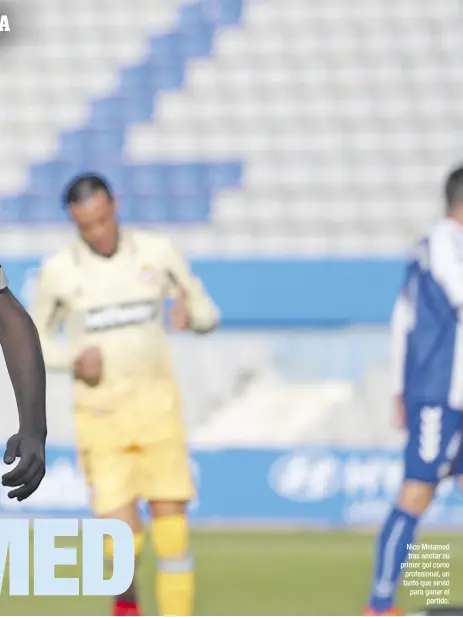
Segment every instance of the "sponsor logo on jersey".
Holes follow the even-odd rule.
[[[144,264],[141,269],[140,275],[140,279],[142,283],[146,284],[151,286],[156,283],[158,278],[157,273],[155,268],[149,264]]]
[[[86,312],[84,318],[85,328],[87,332],[94,332],[136,325],[141,325],[151,322],[156,316],[158,312],[158,308],[155,302],[151,301],[146,301],[142,302],[135,302],[109,306],[103,308],[93,309]]]

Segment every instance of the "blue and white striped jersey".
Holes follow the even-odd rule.
[[[402,394],[406,401],[423,403],[429,405],[446,405],[457,410],[463,410],[463,226],[450,219],[444,219],[413,248],[408,262],[404,286],[395,306],[392,323],[392,351],[393,385],[395,394]]]

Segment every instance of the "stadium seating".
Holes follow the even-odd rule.
[[[71,233],[59,197],[69,176],[88,169],[107,175],[121,199],[123,221],[137,225],[170,226],[169,232],[186,251],[204,254],[360,254],[397,253],[440,214],[439,184],[448,166],[460,159],[462,81],[459,68],[463,49],[459,0],[423,3],[419,0],[219,0],[176,1],[172,0],[36,0],[0,68],[2,95],[0,99],[0,243],[4,254],[27,254],[51,250]],[[384,357],[384,345],[375,340],[361,372],[351,374],[359,352],[359,337],[348,343],[341,361],[345,373],[326,374],[339,357],[338,339],[331,348],[324,339],[311,341],[322,374],[301,376],[307,382],[303,394],[298,385],[274,383],[262,399],[269,414],[279,418],[287,399],[298,409],[285,429],[284,439],[366,439],[370,443],[396,440],[387,421],[389,411],[384,367],[367,374],[364,369]],[[197,442],[220,441],[221,435],[252,440],[263,431],[259,405],[245,406],[259,390],[262,374],[238,395],[247,412],[246,435],[233,401],[225,407],[216,392],[233,392],[236,367],[224,345],[222,363],[216,359],[217,347],[196,364],[199,372],[215,370],[217,391],[202,393],[207,400],[191,402],[191,409],[204,409],[204,417],[195,416]],[[268,442],[281,426],[281,420],[268,424]],[[192,380],[191,364],[181,345],[178,357],[186,357],[190,365],[182,372]],[[254,365],[267,367],[267,352],[261,352]],[[361,435],[349,428],[357,422],[366,427]],[[311,410],[299,406],[301,397],[311,401]],[[327,381],[334,397],[326,396]]]
[[[446,167],[460,158],[459,103],[462,88],[458,60],[462,51],[457,0],[442,3],[400,2],[329,0],[322,3],[303,0],[206,0],[185,3],[157,0],[155,11],[149,0],[103,2],[40,0],[1,69],[3,95],[0,104],[0,129],[2,133],[0,188],[0,220],[4,225],[65,223],[65,217],[58,207],[61,187],[70,174],[90,168],[106,173],[123,197],[122,218],[135,223],[195,223],[194,233],[186,233],[186,248],[205,250],[292,252],[392,252],[400,249],[438,214],[439,206],[438,184]]]
[[[149,37],[147,14],[157,13],[145,2],[133,7],[111,5],[111,13],[116,19],[106,19],[107,7],[89,8],[71,2],[71,11],[56,10],[57,4],[48,1],[45,6],[54,16],[51,40],[40,41],[39,53],[26,41],[12,52],[15,60],[7,73],[12,98],[4,107],[5,128],[14,117],[18,121],[9,129],[16,156],[10,159],[9,167],[18,173],[24,170],[24,158],[32,153],[26,191],[2,198],[3,221],[47,224],[65,222],[65,213],[58,207],[64,183],[73,175],[87,169],[103,173],[113,182],[116,192],[122,196],[122,218],[140,223],[167,222],[196,222],[208,219],[212,193],[235,186],[240,181],[241,169],[238,161],[202,161],[188,160],[156,161],[137,166],[123,153],[126,127],[132,122],[149,120],[152,116],[156,98],[161,91],[182,87],[187,62],[210,53],[215,29],[240,19],[240,1],[217,0],[213,2],[180,6],[175,27],[166,28],[166,19],[162,12],[158,19],[165,28]],[[27,130],[21,124],[23,106],[26,110]],[[75,38],[73,47],[66,43],[72,34]],[[168,9],[168,3],[163,2],[160,7]],[[57,107],[56,118],[50,108]],[[168,12],[176,17],[175,7]],[[111,45],[110,40],[118,40],[118,45]],[[118,50],[119,41],[125,54]],[[34,100],[34,107],[30,106],[30,97]]]

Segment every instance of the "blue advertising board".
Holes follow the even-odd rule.
[[[383,520],[399,487],[402,471],[400,453],[396,451],[312,447],[291,450],[277,450],[273,449],[198,451],[192,453],[192,467],[198,490],[197,500],[191,504],[190,514],[192,522],[198,524],[249,525],[290,525],[336,527],[375,527]],[[82,517],[90,515],[89,494],[77,462],[76,451],[50,446],[48,450],[48,473],[39,491],[27,501],[21,504],[7,499],[5,488],[1,494],[1,513],[5,515]],[[463,519],[463,501],[453,481],[449,479],[441,485],[436,501],[426,516],[425,525],[449,528],[461,528]]]
[[[192,268],[202,279],[222,312],[222,326],[228,328],[271,328],[336,327],[359,323],[366,324],[386,324],[389,320],[393,303],[400,287],[405,265],[401,259],[377,260],[366,259],[248,260],[240,259],[230,260],[193,260]],[[9,279],[11,288],[27,306],[31,300],[40,259],[3,259],[2,263]]]

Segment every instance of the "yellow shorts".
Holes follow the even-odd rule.
[[[137,500],[156,501],[188,501],[195,497],[195,493],[186,444],[179,440],[167,440],[154,444],[103,451],[93,448],[81,451],[80,456],[81,464],[91,490],[93,509],[98,516],[107,516],[124,506]]]

